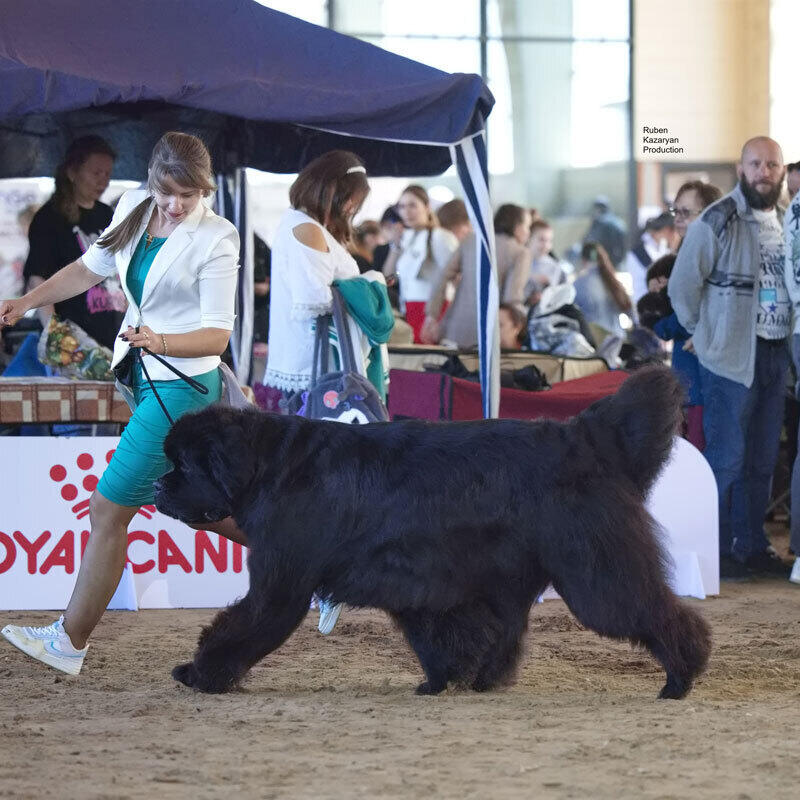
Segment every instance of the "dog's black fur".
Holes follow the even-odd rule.
[[[160,511],[188,522],[211,521],[232,514],[250,542],[250,590],[242,600],[221,612],[201,636],[193,662],[174,668],[174,678],[206,693],[231,690],[255,663],[281,645],[306,615],[313,592],[349,605],[384,609],[394,618],[418,657],[426,677],[418,693],[439,693],[451,682],[484,691],[512,680],[531,606],[550,581],[582,624],[598,633],[646,647],[667,671],[660,697],[683,698],[707,663],[711,633],[700,615],[677,599],[665,582],[665,555],[643,500],[669,455],[679,421],[682,391],[668,369],[647,368],[629,378],[615,395],[600,401],[568,423],[503,420],[450,423],[403,421],[358,426],[214,407],[178,420],[164,446],[176,468],[157,484],[156,504]]]

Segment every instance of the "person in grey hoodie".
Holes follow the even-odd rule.
[[[785,171],[781,149],[775,140],[761,136],[746,141],[737,170],[739,181],[734,190],[709,207],[688,228],[669,281],[668,293],[679,321],[693,337],[684,346],[693,349],[699,359],[704,408],[705,455],[715,475],[719,494],[720,577],[734,579],[754,573],[788,574],[788,570],[768,542],[763,527],[779,445],[783,417],[784,389],[789,357],[787,341],[791,325],[791,306],[784,278],[784,248],[781,212],[777,205]]]

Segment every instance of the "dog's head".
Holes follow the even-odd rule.
[[[155,482],[155,505],[162,513],[187,523],[211,523],[230,516],[236,508],[239,500],[255,478],[257,462],[255,453],[260,414],[254,411],[238,411],[224,406],[213,406],[202,411],[183,416],[173,426],[166,439],[164,450],[174,468]]]

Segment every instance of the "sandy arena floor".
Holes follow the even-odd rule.
[[[83,673],[77,680],[56,674],[0,643],[0,797],[21,798],[460,798],[797,798],[800,791],[800,588],[780,579],[723,585],[723,596],[697,604],[713,626],[715,645],[710,671],[685,701],[656,701],[664,676],[648,656],[579,628],[560,600],[534,607],[526,655],[515,687],[486,695],[452,691],[434,698],[413,695],[421,671],[403,640],[383,613],[348,612],[328,639],[316,633],[314,611],[285,646],[254,669],[243,690],[226,696],[198,695],[171,681],[168,670],[192,652],[195,638],[213,611],[109,612],[97,632]],[[53,615],[4,612],[3,621],[47,622]]]

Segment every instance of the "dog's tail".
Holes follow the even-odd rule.
[[[622,454],[621,467],[643,494],[647,493],[670,455],[674,436],[679,432],[682,420],[681,410],[685,394],[681,385],[671,370],[665,367],[655,366],[640,369],[624,382],[616,394],[594,404],[579,416],[579,420],[591,426],[593,437],[613,435]]]

